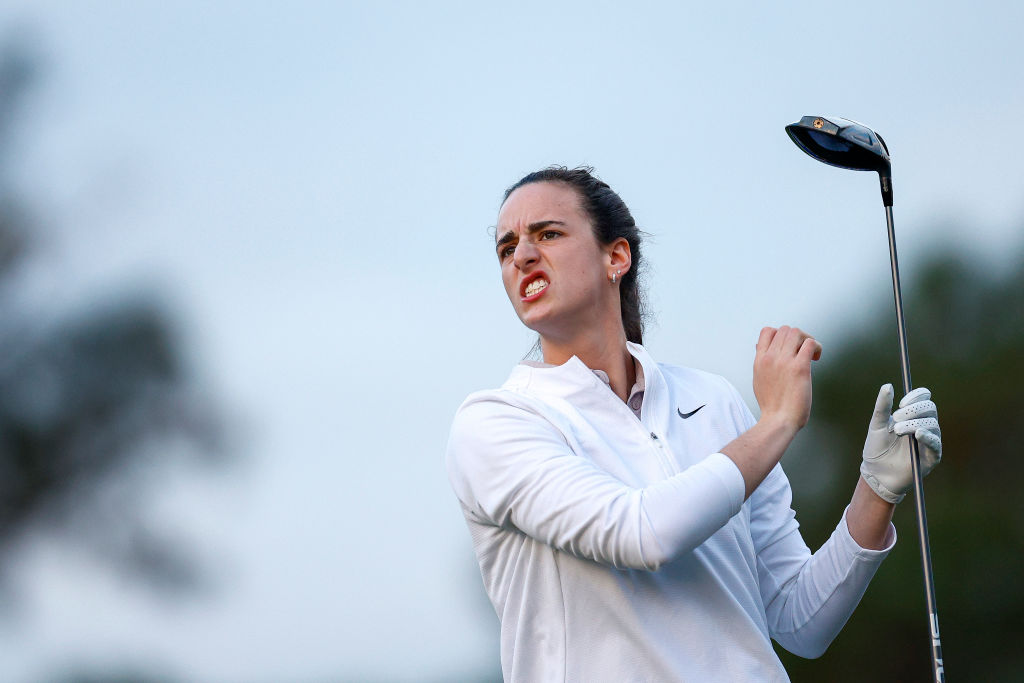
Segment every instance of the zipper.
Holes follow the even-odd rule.
[[[654,431],[650,431],[627,404],[620,399],[609,386],[594,375],[594,380],[606,390],[613,401],[628,413],[633,422],[640,430],[644,434],[644,438],[651,447],[657,461],[666,477],[670,477],[680,472],[674,463],[673,459],[663,441]]]
[[[663,468],[668,476],[672,476],[678,472],[668,451],[663,442],[654,431],[650,431],[650,438],[655,447],[655,450],[661,462]]]

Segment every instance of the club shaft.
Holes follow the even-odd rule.
[[[910,438],[910,444],[916,517],[924,579],[927,609],[929,616],[929,633],[933,678],[936,683],[944,683],[944,673],[929,540],[924,497],[923,478],[921,471],[919,446],[916,438]],[[892,209],[891,205],[885,207],[894,295],[897,319],[904,395],[908,394],[912,389],[906,328],[902,300]]]

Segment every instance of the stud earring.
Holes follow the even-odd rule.
[[[611,284],[615,284],[618,278],[618,275],[621,274],[621,270],[620,270],[611,275]]]

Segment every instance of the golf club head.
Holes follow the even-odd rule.
[[[890,171],[891,163],[887,148],[881,137],[867,126],[851,120],[834,116],[803,116],[800,121],[786,126],[786,131],[790,137],[805,153],[821,162],[845,169],[871,171],[882,173]]]
[[[878,172],[882,188],[883,200],[886,206],[892,206],[891,163],[887,147],[882,137],[863,124],[837,116],[804,116],[797,122],[786,126],[786,132],[798,147],[814,159],[833,166],[846,169]]]

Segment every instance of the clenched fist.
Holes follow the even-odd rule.
[[[753,387],[756,399],[761,409],[761,419],[777,420],[795,429],[801,429],[809,419],[811,404],[811,362],[820,359],[821,345],[812,337],[798,328],[783,326],[778,328],[766,327],[762,329],[757,343],[754,367]]]

